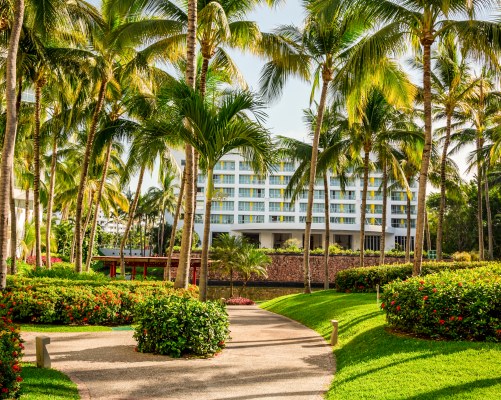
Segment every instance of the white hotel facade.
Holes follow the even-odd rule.
[[[229,233],[244,236],[261,247],[272,248],[280,247],[286,239],[295,239],[303,244],[307,199],[306,190],[293,205],[289,199],[284,197],[287,185],[296,168],[294,163],[284,161],[276,164],[273,171],[266,178],[256,175],[249,164],[238,154],[229,154],[218,163],[214,171],[215,198],[212,205],[211,218],[211,240],[221,233]],[[338,177],[328,174],[329,185],[330,235],[330,242],[339,244],[346,249],[360,250],[360,212],[363,184],[363,179],[349,175],[349,181],[343,193]],[[398,247],[405,248],[406,234],[406,209],[407,195],[403,189],[389,191],[386,227],[386,251]],[[382,194],[378,191],[382,180],[382,173],[370,174],[367,202],[365,227],[366,231],[365,249],[380,250],[380,243],[382,222]],[[310,241],[312,248],[322,248],[324,241],[325,230],[324,199],[324,186],[322,180],[318,180],[315,186],[312,231]],[[198,177],[198,187],[195,229],[202,238],[204,205],[205,178],[201,173]],[[417,189],[414,184],[412,188],[411,213],[411,249],[413,246],[415,233],[416,195]],[[178,152],[176,159],[184,166],[182,155]]]

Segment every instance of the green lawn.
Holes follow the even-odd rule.
[[[385,322],[384,313],[377,308],[375,294],[344,294],[331,291],[323,291],[308,295],[294,295],[277,298],[262,304],[262,308],[284,315],[312,328],[328,339],[331,332],[330,319],[339,320],[339,343],[334,350],[337,372],[327,395],[327,399],[411,399],[416,400],[435,399],[499,399],[501,395],[501,344],[460,342],[431,341],[397,336],[385,331]]]
[[[76,384],[71,381],[66,375],[56,370],[50,369],[40,369],[31,364],[23,364],[22,373],[23,380],[21,400],[71,400],[80,398],[78,393]]]
[[[76,326],[60,325],[38,324],[21,324],[20,327],[21,331],[28,332],[86,332],[107,331],[111,331],[112,327],[106,326],[80,325]]]

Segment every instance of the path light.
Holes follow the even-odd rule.
[[[47,344],[50,344],[50,337],[44,336],[36,336],[36,363],[38,368],[51,368],[51,363],[50,356],[47,349]]]
[[[333,328],[331,335],[330,343],[333,347],[334,346],[337,344],[338,340],[338,321],[336,320],[331,320],[331,321]]]

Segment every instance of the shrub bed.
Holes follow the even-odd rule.
[[[20,394],[19,391],[22,379],[20,375],[21,371],[20,360],[22,356],[23,345],[20,336],[19,330],[13,325],[11,320],[4,316],[0,318],[0,399],[5,399],[18,398]]]
[[[250,299],[242,297],[232,297],[230,298],[225,300],[225,304],[228,305],[253,305],[256,303]]]
[[[417,277],[402,281],[396,281],[385,286],[382,298],[383,302],[381,306],[386,312],[387,320],[390,326],[404,331],[421,335],[457,340],[478,340],[501,341],[501,265],[468,270],[447,271],[423,277]]]
[[[179,357],[185,354],[191,354],[199,356],[208,356],[219,352],[224,346],[229,334],[229,321],[224,304],[210,301],[202,303],[194,299],[169,296],[170,297],[158,298],[151,297],[136,306],[135,320],[136,326],[134,337],[137,341],[137,352],[152,353]]]
[[[412,264],[402,264],[386,265],[349,269],[341,271],[336,274],[335,285],[337,291],[346,292],[374,292],[377,284],[381,286],[398,279],[404,280],[412,276]],[[501,264],[493,262],[423,262],[421,276],[432,274],[446,270],[457,270],[477,268],[491,265],[493,266]]]
[[[114,282],[80,281],[62,280],[46,278],[31,279],[27,278],[17,278],[8,280],[8,286],[0,298],[0,315],[5,315],[17,322],[23,322],[53,324],[77,324],[110,325],[124,324],[132,322],[135,305],[149,296],[167,296],[172,295],[192,297],[197,295],[197,288],[191,287],[187,290],[174,290],[171,283],[157,282],[132,282],[122,281]]]

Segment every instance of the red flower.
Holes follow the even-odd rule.
[[[4,393],[8,393],[9,391],[9,389],[4,387],[3,389],[2,387],[1,391]]]
[[[422,280],[419,282],[421,285],[424,285],[425,282]]]
[[[18,382],[22,382],[23,380],[23,378],[19,376],[17,377],[16,378],[17,383]]]
[[[87,316],[86,318],[85,316],[83,319],[83,322],[87,322],[88,320]]]
[[[428,296],[424,296],[423,299],[424,301],[428,300],[429,297]]]
[[[433,313],[436,313],[438,311],[434,310],[433,309]]]
[[[381,309],[382,307],[384,310],[385,306],[385,304],[384,301],[381,305]]]
[[[454,315],[453,317],[452,315],[450,318],[450,321],[454,321],[455,319]]]
[[[444,323],[445,325],[445,320],[441,320],[443,319],[439,320],[439,324],[443,325]]]
[[[458,321],[462,321],[463,319],[463,317],[461,316],[459,316],[457,317]]]
[[[401,309],[400,305],[399,307],[398,305],[396,308],[397,311],[400,311]]]
[[[460,287],[464,286],[463,285],[462,282],[459,282],[458,285]]]
[[[418,291],[421,291],[425,288],[422,286],[421,285],[418,289],[420,290]]]
[[[15,372],[19,372],[21,369],[19,365],[17,364],[16,364],[12,366],[12,368]]]
[[[389,304],[394,305],[395,303],[395,301],[391,301],[391,303]]]
[[[434,288],[431,290],[435,293],[438,291],[436,290],[438,289]]]

